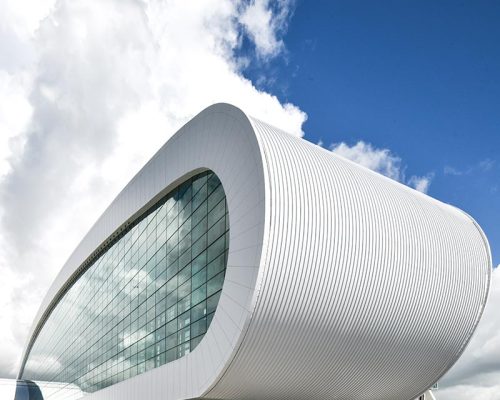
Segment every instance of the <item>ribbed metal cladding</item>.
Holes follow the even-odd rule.
[[[235,357],[222,378],[205,397],[231,399],[257,398],[350,399],[413,399],[426,390],[453,365],[469,340],[478,322],[487,297],[491,268],[491,257],[486,239],[476,224],[463,212],[304,141],[293,137],[257,120],[252,120],[265,160],[267,234],[259,272],[258,297],[249,327]]]
[[[225,104],[217,104],[203,111],[181,128],[146,164],[122,191],[103,214],[75,250],[63,267],[45,297],[35,318],[23,357],[23,366],[29,354],[30,349],[49,312],[57,303],[65,289],[75,280],[91,255],[138,215],[155,203],[157,199],[196,173],[209,169],[218,176],[225,191],[230,225],[230,237],[226,275],[218,306],[207,333],[194,351],[183,357],[85,396],[88,400],[124,400],[183,399],[198,398],[211,387],[228,365],[249,320],[255,297],[254,289],[260,262],[264,225],[265,192],[261,154],[253,128],[246,115],[235,107]],[[18,376],[22,376],[22,365]]]
[[[219,177],[226,194],[230,229],[227,270],[218,307],[207,333],[194,351],[186,356],[86,396],[91,400],[216,399],[330,399],[411,400],[426,390],[458,359],[477,325],[486,301],[491,271],[491,258],[487,241],[476,223],[463,212],[337,156],[326,150],[249,117],[235,106],[219,103],[204,110],[178,131],[154,156],[121,192],[85,237],[61,270],[44,300],[34,321],[23,357],[23,366],[38,332],[66,289],[79,275],[90,258],[160,196],[197,172],[211,170]]]

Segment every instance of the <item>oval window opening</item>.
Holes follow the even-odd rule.
[[[46,321],[29,353],[22,378],[26,379],[62,383],[76,386],[84,392],[93,392],[180,358],[195,349],[207,332],[218,304],[226,272],[229,236],[229,220],[225,194],[219,179],[212,171],[205,171],[187,180],[167,194],[140,217],[115,241],[96,258],[90,266],[61,298]]]

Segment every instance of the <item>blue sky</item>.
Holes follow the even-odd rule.
[[[472,215],[483,228],[489,239],[495,265],[500,264],[500,166],[498,158],[500,147],[500,23],[500,2],[488,1],[312,1],[298,1],[283,39],[287,50],[285,56],[264,62],[255,59],[243,73],[260,87],[273,92],[283,101],[293,102],[308,114],[308,119],[303,127],[306,139],[316,143],[321,140],[325,146],[342,141],[352,145],[361,139],[378,148],[387,148],[402,159],[407,174],[434,174],[427,194],[457,206]],[[247,42],[242,51],[251,51],[251,44]]]

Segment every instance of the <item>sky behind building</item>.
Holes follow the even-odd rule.
[[[500,147],[499,114],[500,94],[499,3],[492,1],[461,2],[442,0],[437,2],[399,1],[333,1],[297,2],[284,40],[286,53],[264,65],[256,61],[242,72],[262,89],[272,91],[282,100],[296,104],[309,116],[303,127],[305,138],[326,147],[342,142],[351,147],[362,141],[378,149],[387,149],[401,160],[400,172],[408,180],[413,175],[429,178],[428,194],[462,208],[476,218],[490,239],[495,264],[500,263],[500,186],[500,166],[497,158]]]
[[[0,376],[13,376],[31,322],[43,295],[67,257],[118,192],[176,129],[209,104],[222,101],[233,103],[262,119],[468,212],[481,224],[491,243],[494,265],[500,264],[500,163],[499,101],[500,97],[499,2],[489,1],[379,1],[248,1],[209,0],[190,5],[183,1],[127,1],[6,0],[0,11],[0,259],[0,304],[4,311],[0,317]],[[490,301],[478,331],[462,360],[441,382],[440,399],[461,399],[473,392],[476,399],[500,399],[500,320],[495,309],[500,302],[500,275],[495,269]]]

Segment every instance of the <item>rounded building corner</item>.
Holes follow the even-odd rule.
[[[42,304],[31,331],[19,377],[37,336],[62,296],[88,266],[89,260],[116,240],[135,220],[166,194],[197,174],[211,172],[218,177],[225,193],[228,245],[225,275],[217,307],[201,341],[188,354],[131,377],[124,375],[116,382],[89,395],[90,399],[120,398],[126,400],[163,397],[169,400],[196,398],[238,399],[255,398],[308,398],[319,400],[335,397],[379,398],[394,399],[418,397],[457,360],[475,329],[488,294],[491,275],[491,255],[486,237],[475,221],[468,214],[467,225],[455,209],[369,171],[246,115],[244,111],[225,102],[208,107],[179,129],[127,185],[91,229],[63,267]],[[486,275],[479,272],[477,266],[489,263]],[[137,394],[142,387],[149,387],[147,394]],[[207,219],[212,208],[207,205]]]

